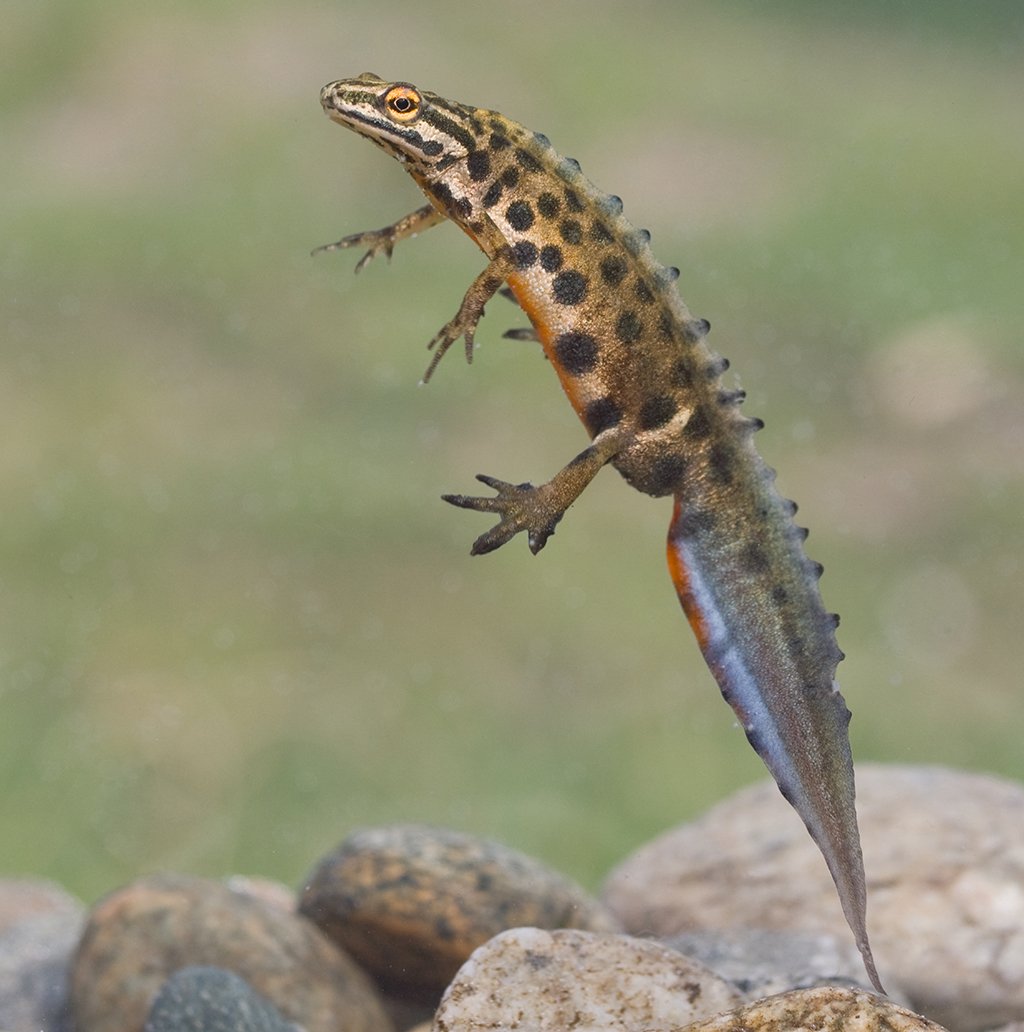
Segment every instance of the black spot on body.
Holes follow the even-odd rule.
[[[727,485],[732,482],[734,474],[732,456],[727,448],[719,444],[711,447],[708,453],[708,466],[711,477],[720,485]]]
[[[503,187],[500,181],[495,180],[490,186],[482,198],[482,203],[485,208],[493,207],[501,198],[503,191]]]
[[[603,431],[617,425],[621,420],[623,413],[617,403],[609,396],[605,396],[588,404],[583,414],[583,422],[592,436],[596,436]]]
[[[642,279],[637,279],[634,288],[634,292],[638,300],[643,304],[649,304],[654,301],[654,295],[648,284]]]
[[[543,192],[537,199],[537,204],[538,210],[543,217],[550,219],[556,217],[560,211],[561,207],[561,202],[555,195],[549,192]]]
[[[450,208],[453,200],[453,195],[451,190],[447,183],[441,182],[430,185],[431,192],[436,199],[440,201],[445,208]]]
[[[469,217],[472,213],[473,209],[472,203],[468,197],[458,197],[454,203],[454,210],[458,212],[464,219]]]
[[[564,192],[565,199],[568,208],[571,212],[578,213],[585,211],[585,205],[580,200],[578,196],[574,190],[567,188]],[[576,167],[579,167],[577,162]]]
[[[675,399],[669,395],[656,395],[645,400],[641,407],[638,419],[641,430],[653,430],[666,424],[673,418],[678,410],[678,405]]]
[[[570,269],[558,273],[555,278],[552,287],[554,299],[560,304],[570,306],[580,304],[586,296],[587,290],[587,278],[578,271]]]
[[[712,426],[703,407],[698,406],[692,412],[684,428],[684,432],[693,440],[701,440],[706,438],[712,434]]]
[[[669,381],[672,386],[677,388],[684,389],[692,387],[693,379],[689,365],[685,359],[678,359],[674,364],[670,373]]]
[[[771,596],[773,601],[779,605],[783,605],[789,600],[789,594],[786,588],[781,585],[775,585],[771,590]]]
[[[653,496],[661,496],[674,492],[684,475],[687,464],[686,459],[680,455],[670,453],[660,457],[652,464],[648,475],[645,479],[644,491]]]
[[[478,182],[485,179],[489,176],[491,168],[491,160],[489,155],[486,151],[480,150],[471,151],[467,158],[467,168],[471,181]]]
[[[517,162],[524,171],[535,172],[540,171],[542,167],[541,163],[531,154],[523,148],[517,148],[515,156]]]
[[[658,328],[662,339],[669,341],[674,340],[675,332],[676,322],[671,312],[667,309],[663,309],[659,317]]]
[[[443,152],[443,146],[439,141],[433,140],[424,143],[421,149],[424,154],[431,157],[437,156]]]
[[[614,236],[605,224],[599,220],[595,220],[592,225],[590,232],[591,238],[597,242],[606,244],[614,242]]]
[[[583,237],[583,229],[581,224],[578,220],[567,218],[560,223],[559,229],[560,235],[565,242],[572,245],[578,245],[582,243]]]
[[[549,272],[556,272],[562,267],[564,260],[561,249],[555,245],[548,244],[542,247],[540,253],[540,262],[543,269]]]
[[[600,264],[601,277],[608,286],[618,286],[625,277],[628,270],[627,262],[621,257],[614,254],[603,259]]]
[[[703,532],[713,531],[718,519],[715,513],[709,510],[694,509],[696,510],[687,510],[683,512],[677,525],[677,528],[682,537],[691,537]]]
[[[506,187],[511,188],[515,187],[518,183],[520,178],[520,174],[517,168],[510,166],[503,171],[500,177],[501,181]]]
[[[495,131],[491,136],[489,140],[489,148],[493,151],[498,151],[506,149],[511,145],[509,140],[501,131]]]
[[[521,200],[512,202],[505,211],[506,217],[511,227],[516,230],[522,232],[528,230],[534,223],[534,213],[529,203]]]
[[[532,242],[525,240],[521,240],[516,243],[513,248],[515,261],[518,268],[522,269],[530,267],[537,261],[538,255],[538,250]]]
[[[581,375],[591,372],[596,365],[599,351],[599,344],[591,335],[581,332],[572,331],[561,334],[555,341],[555,353],[560,366],[571,375]]]
[[[628,310],[620,315],[616,322],[615,330],[616,336],[621,343],[628,344],[633,343],[640,338],[643,332],[643,324],[635,312]]]
[[[769,562],[767,554],[761,545],[757,542],[751,542],[744,547],[740,560],[749,572],[759,574],[767,570],[769,566]]]

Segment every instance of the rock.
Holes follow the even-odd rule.
[[[572,882],[533,859],[497,843],[452,831],[417,825],[396,825],[355,831],[314,869],[302,894],[299,909],[373,975],[384,990],[404,999],[434,1004],[472,950],[507,928],[523,925],[603,931],[617,930],[617,925],[600,904]]]
[[[0,933],[0,1027],[16,1030],[44,1029],[48,1032],[67,1032],[70,1028],[69,1003],[69,970],[71,957],[84,923],[84,908],[79,904],[65,906],[67,898],[56,907],[24,908],[21,920],[6,925]]]
[[[1024,786],[993,777],[933,767],[858,766],[858,806],[868,882],[869,926],[882,981],[903,991],[914,1007],[960,1032],[977,1032],[1024,1018]],[[629,932],[666,937],[685,930],[736,928],[790,929],[850,938],[826,866],[803,826],[769,781],[742,791],[690,824],[669,832],[638,850],[608,877],[603,898]]]
[[[26,918],[42,914],[58,913],[78,917],[84,912],[83,904],[54,882],[37,879],[0,879],[0,933]]]
[[[260,899],[285,911],[291,913],[295,912],[297,905],[296,895],[290,887],[271,879],[261,877],[241,875],[233,875],[225,879],[225,885],[234,892]]]
[[[664,940],[664,944],[700,962],[736,986],[746,999],[753,1000],[800,988],[841,983],[857,988],[863,978],[862,960],[853,942],[841,942],[831,935],[761,930],[736,929],[722,932],[705,931],[685,932]]]
[[[341,1025],[349,1032],[389,1030],[391,1026],[369,981],[356,965],[305,920],[263,900],[234,892],[222,883],[178,875],[161,875],[140,879],[104,898],[93,907],[72,965],[72,1002],[77,1032],[135,1032],[141,1030],[152,1001],[162,983],[179,968],[215,964],[241,976],[285,1016],[311,1032],[334,1032]]]
[[[742,998],[732,986],[698,963],[658,943],[618,934],[520,928],[503,932],[473,952],[443,996],[434,1021],[434,1032],[460,1032],[481,1029],[496,1032],[519,1030],[561,1032],[566,1029],[585,1029],[589,1032],[675,1028],[737,1006]]]
[[[385,1009],[392,1022],[396,1032],[405,1032],[422,1024],[431,1025],[439,996],[429,1003],[418,1002],[391,995],[385,992],[381,992],[381,999]]]
[[[296,1032],[297,1026],[284,1020],[276,1008],[252,989],[246,981],[232,972],[217,967],[187,967],[176,972],[163,983],[154,1001],[145,1024],[145,1032]]]
[[[688,1025],[685,1032],[945,1032],[942,1027],[870,992],[832,986],[793,991],[763,999],[728,1013]]]

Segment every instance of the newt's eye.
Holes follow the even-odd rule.
[[[422,105],[422,97],[416,89],[408,85],[399,84],[392,87],[384,96],[383,103],[386,111],[393,119],[401,123],[410,123],[420,116]]]

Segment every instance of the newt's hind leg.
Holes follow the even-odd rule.
[[[535,486],[529,483],[513,484],[480,474],[478,480],[496,491],[496,496],[480,497],[447,494],[442,499],[461,508],[500,514],[500,521],[476,540],[471,549],[471,555],[485,554],[501,546],[522,530],[526,532],[531,553],[536,554],[541,550],[570,505],[576,500],[601,468],[622,449],[631,437],[629,432],[616,428],[600,434],[590,446],[578,455],[545,484]]]

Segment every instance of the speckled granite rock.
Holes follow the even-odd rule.
[[[492,841],[442,829],[416,825],[396,825],[356,831],[314,869],[301,896],[300,910],[355,958],[389,992],[401,997],[435,1002],[472,950],[503,930],[520,925],[600,931],[617,930],[617,925],[601,905],[568,879],[531,858]]]
[[[369,981],[357,966],[304,919],[246,894],[235,893],[222,883],[178,875],[162,875],[141,879],[107,896],[93,907],[72,965],[72,1002],[77,1032],[134,1032],[141,1029],[158,988],[174,971],[187,966],[214,965],[234,971],[290,1019],[311,1032],[336,1032],[339,1024],[349,1032],[386,1032],[392,1027]]]
[[[298,1032],[298,1026],[284,1020],[275,1007],[253,990],[247,982],[232,972],[217,967],[188,967],[175,972],[160,987],[145,1024],[145,1032]]]
[[[686,1026],[685,1032],[946,1032],[942,1027],[871,992],[840,987],[820,987],[793,991],[763,999],[733,1011]]]
[[[868,881],[870,932],[882,980],[902,990],[918,1010],[962,1032],[978,1032],[1024,1017],[1024,787],[999,778],[935,768],[863,765],[858,766],[858,805]],[[604,889],[604,900],[631,933],[668,936],[684,930],[746,927],[826,931],[848,941],[849,935],[823,861],[802,825],[770,782],[742,791],[693,823],[669,832],[637,851],[611,874]]]
[[[705,967],[658,943],[618,934],[517,928],[502,933],[474,951],[444,994],[433,1023],[435,1032],[460,1032],[464,1030],[560,1032],[567,1029],[606,1030],[671,1029],[736,1006],[742,998],[734,988]]]
[[[853,941],[841,942],[832,935],[760,930],[735,929],[721,932],[705,931],[682,933],[664,940],[664,944],[700,962],[735,985],[748,1001],[784,992],[827,984],[845,984],[852,988],[860,987],[864,978],[863,964]]]
[[[84,924],[84,908],[80,904],[66,905],[66,896],[59,906],[29,907],[23,909],[20,920],[7,924],[0,933],[0,1027],[17,1031],[44,1029],[48,1032],[67,1032],[70,1028],[69,1001],[69,971],[72,954]]]

